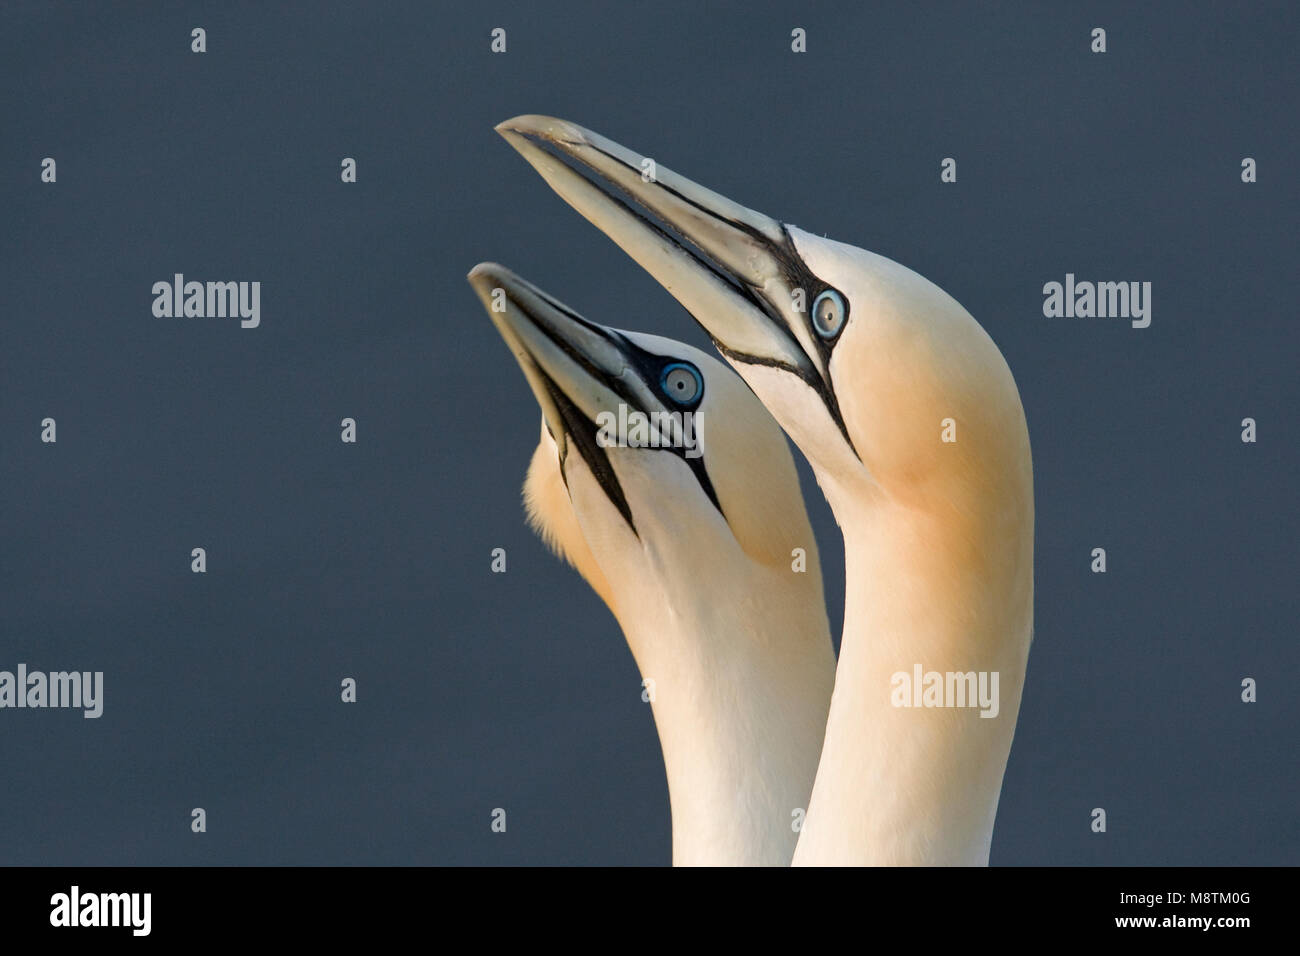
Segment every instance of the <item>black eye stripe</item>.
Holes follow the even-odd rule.
[[[616,337],[624,353],[645,383],[657,391],[665,368],[672,365],[688,366],[695,370],[699,387],[697,394],[680,407],[677,411],[696,412],[702,402],[706,391],[703,376],[693,364],[673,356],[660,355],[647,351],[616,331],[611,330],[611,334]],[[685,453],[687,449],[669,446],[656,449],[641,449],[645,451],[657,451],[671,453],[683,460],[691,470],[705,495],[726,521],[726,516],[707,471],[704,456],[688,458]]]
[[[681,249],[737,296],[769,318],[773,334],[781,336],[799,353],[805,352],[779,309],[760,290],[745,283],[624,188],[590,164],[555,146],[544,137],[529,135],[530,141],[560,162],[622,208],[645,228]],[[833,288],[810,270],[796,250],[788,227],[780,222],[781,239],[774,240],[745,223],[725,217],[658,180],[658,187],[678,197],[701,212],[748,235],[769,251],[779,264],[789,289],[801,289],[815,301],[822,292]],[[753,364],[785,368],[816,391],[853,454],[860,458],[847,429],[834,390],[816,374],[808,357],[807,367],[792,367],[785,363],[740,353],[714,338],[707,325],[692,315],[723,355]],[[815,346],[822,358],[822,367],[829,369],[834,342],[829,342],[810,328]],[[593,144],[592,148],[639,175],[640,170],[618,157]],[[851,310],[847,299],[841,294],[843,305],[842,328],[847,326]],[[811,326],[812,318],[806,305],[801,320]]]
[[[607,452],[596,443],[596,426],[580,412],[555,384],[546,376],[549,389],[565,420],[566,427],[579,451],[608,497],[633,531],[637,532],[630,507],[609,461]],[[660,391],[659,381],[664,367],[677,364],[694,366],[677,357],[657,355],[641,348],[616,330],[592,324],[566,308],[565,312],[615,344],[626,357],[636,374],[654,391]],[[547,327],[539,324],[542,332],[596,378],[615,391],[629,408],[640,409],[640,404],[624,383],[609,376]],[[639,450],[670,452],[683,460],[691,470],[703,492],[725,521],[726,517],[708,474],[703,457],[687,458],[685,448],[663,447]],[[678,411],[694,411],[702,400],[704,393],[703,375],[696,370],[699,380],[699,392]]]
[[[634,535],[639,536],[629,503],[605,450],[599,446],[590,422],[568,397],[544,371],[537,369],[563,421],[568,440],[576,448],[606,496],[624,519]],[[567,490],[568,480],[564,457],[560,462],[560,472]]]

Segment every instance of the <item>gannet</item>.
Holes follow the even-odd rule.
[[[739,378],[717,359],[678,341],[613,329],[591,322],[500,265],[475,266],[468,278],[521,368],[542,410],[541,437],[527,472],[524,495],[529,520],[547,543],[579,571],[615,615],[645,681],[663,753],[670,798],[674,865],[789,865],[809,798],[825,728],[835,669],[818,555],[790,450],[778,425]],[[658,417],[649,437],[664,447],[619,447],[618,438],[645,443],[646,435],[598,432],[603,413],[620,413],[678,415],[677,419]]]
[[[1001,784],[1015,728],[1032,631],[1033,555],[1032,469],[1026,420],[1012,375],[991,338],[958,302],[929,280],[883,256],[818,236],[750,210],[576,124],[547,117],[523,115],[496,128],[560,195],[650,272],[694,317],[807,457],[844,534],[846,582],[844,631],[825,743],[795,864],[987,864]],[[894,679],[919,667],[928,673],[997,673],[1001,704],[994,718],[972,708],[899,707]]]

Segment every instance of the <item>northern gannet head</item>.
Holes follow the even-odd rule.
[[[788,865],[796,845],[791,816],[807,806],[823,737],[835,669],[817,552],[789,447],[778,425],[739,377],[711,356],[671,339],[616,330],[584,319],[549,295],[497,264],[481,264],[468,278],[513,354],[542,409],[542,435],[528,472],[524,493],[531,521],[553,548],[575,565],[614,613],[647,685],[665,760],[672,811],[674,864]]]
[[[942,289],[892,260],[788,225],[738,204],[574,123],[542,116],[520,116],[496,127],[564,199],[622,247],[687,308],[809,459],[838,515],[843,507],[882,495],[904,505],[970,509],[992,490],[1031,499],[1027,431],[1018,391],[998,348],[968,312]]]
[[[718,360],[684,343],[656,336],[612,329],[584,319],[545,292],[500,265],[485,262],[467,277],[522,369],[542,412],[542,437],[529,469],[524,492],[530,520],[548,543],[578,569],[621,620],[645,609],[627,606],[653,592],[675,593],[707,573],[716,584],[715,601],[723,606],[729,580],[742,590],[759,568],[775,573],[812,605],[822,604],[818,557],[792,457],[780,428],[742,381]],[[790,574],[792,551],[798,547],[807,555],[807,573]]]

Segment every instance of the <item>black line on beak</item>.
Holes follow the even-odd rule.
[[[733,292],[767,318],[775,332],[784,338],[794,351],[808,358],[807,354],[788,326],[780,310],[755,287],[745,281],[621,185],[607,178],[598,170],[557,146],[546,137],[531,133],[520,133],[526,138],[620,205],[647,228],[680,248]],[[656,179],[654,185],[714,219],[748,236],[767,250],[780,266],[790,287],[804,289],[807,301],[813,303],[822,292],[833,287],[813,273],[794,249],[793,240],[785,224],[780,224],[782,239],[776,242],[752,226],[726,217]],[[798,377],[817,393],[854,456],[860,458],[846,427],[834,390],[818,373],[810,358],[807,363],[796,366],[777,360],[750,355],[730,348],[716,338],[704,323],[687,309],[692,318],[707,334],[721,353],[731,359],[749,364],[780,368]],[[589,147],[639,176],[642,172],[621,158],[589,142]],[[827,372],[833,347],[811,330]],[[849,317],[849,303],[841,294],[845,304],[845,324]]]
[[[630,360],[638,374],[649,388],[656,388],[664,365],[681,360],[680,357],[659,355],[646,351],[615,330],[609,330],[611,335],[615,337],[624,353]],[[705,495],[726,521],[726,517],[708,473],[703,457],[687,457],[685,448],[679,448],[671,445],[657,449],[675,454],[690,468]],[[686,414],[686,409],[668,409]],[[703,398],[702,394],[696,401],[695,408]],[[665,402],[666,410],[669,403]]]
[[[634,535],[639,536],[626,496],[605,450],[599,446],[592,429],[592,424],[545,371],[538,366],[537,370],[545,384],[552,401],[563,420],[568,442],[576,447],[609,500],[624,518]],[[568,478],[562,458],[560,471],[567,490]]]
[[[566,433],[574,442],[603,489],[633,530],[637,533],[631,510],[605,449],[598,443],[596,426],[569,398],[531,355],[530,361],[542,377],[564,421]],[[530,290],[559,312],[607,342],[627,360],[629,366],[650,390],[655,391],[663,365],[679,359],[671,356],[657,356],[642,349],[617,331],[589,321],[539,288],[521,279]],[[601,368],[534,311],[503,287],[507,298],[549,341],[568,356],[592,378],[616,394],[629,409],[650,415],[625,381]],[[687,458],[686,449],[670,446],[637,448],[641,451],[665,451],[676,455],[689,467],[703,492],[725,521],[726,517],[702,457]],[[567,476],[561,466],[561,472],[567,486]],[[674,411],[666,401],[665,410]]]

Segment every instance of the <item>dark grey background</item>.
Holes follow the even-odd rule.
[[[1286,5],[1118,4],[1060,14],[1041,5],[943,5],[649,4],[313,4],[297,14],[258,3],[169,6],[6,4],[0,24],[0,275],[4,301],[0,369],[0,666],[105,671],[105,713],[0,710],[0,863],[667,863],[671,853],[666,785],[650,712],[616,623],[576,574],[548,554],[524,525],[518,492],[540,421],[525,384],[462,277],[480,259],[501,260],[599,322],[705,342],[682,309],[616,247],[563,204],[491,128],[522,111],[572,118],[763,212],[898,259],[950,291],[987,327],[1013,367],[1029,418],[1037,476],[1036,640],[992,850],[994,864],[1270,864],[1300,862],[1296,753],[1296,156],[1295,7]],[[1082,279],[1152,281],[1153,324],[1043,318],[1041,286],[1070,272]],[[177,272],[199,280],[261,280],[263,323],[152,317],[150,285]],[[805,468],[836,633],[843,593],[840,535]],[[488,53],[492,27],[508,28],[508,54]],[[1239,702],[1241,677],[1259,679],[1259,703]],[[1090,549],[1107,548],[1110,573],[1089,573]],[[342,677],[359,679],[359,703],[339,703]],[[1091,27],[1108,29],[1109,53],[1089,53]],[[339,182],[341,157],[358,158],[359,183]],[[791,27],[808,29],[808,54],[789,53]],[[939,184],[942,157],[958,159],[958,184]],[[1243,416],[1259,420],[1258,445],[1238,440]],[[1258,159],[1259,183],[1240,183],[1241,157]],[[42,417],[58,419],[58,445],[39,442]],[[343,416],[360,423],[355,447],[338,441]],[[489,552],[508,548],[508,574],[489,573]],[[38,181],[42,157],[57,158],[57,185]],[[208,574],[189,572],[194,546],[208,549]],[[489,812],[508,808],[508,833],[491,834]],[[189,52],[193,26],[208,30],[208,53]],[[1109,833],[1089,832],[1095,806],[1109,811]],[[189,832],[194,806],[207,808],[208,833]]]

